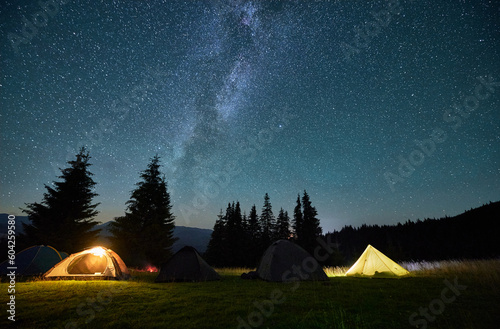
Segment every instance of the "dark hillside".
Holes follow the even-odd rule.
[[[333,261],[334,265],[351,264],[362,252],[369,243],[395,260],[426,260],[469,259],[496,258],[500,256],[500,246],[498,242],[500,234],[500,202],[486,204],[477,208],[469,210],[457,216],[434,219],[417,220],[416,222],[408,221],[403,224],[399,223],[393,226],[365,225],[358,228],[347,226],[341,230],[326,234],[328,238],[337,243],[340,255]]]

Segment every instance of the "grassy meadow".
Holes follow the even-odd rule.
[[[16,322],[7,320],[6,308],[8,283],[1,283],[3,312],[0,321],[0,328],[222,328],[395,328],[461,328],[498,328],[500,321],[500,260],[483,261],[455,261],[428,263],[402,263],[411,273],[410,277],[401,279],[365,279],[345,277],[346,268],[326,268],[330,281],[319,282],[270,283],[257,280],[243,280],[238,276],[249,269],[217,269],[222,277],[222,281],[201,283],[153,283],[157,273],[133,272],[133,279],[129,281],[52,281],[34,280],[16,283]]]

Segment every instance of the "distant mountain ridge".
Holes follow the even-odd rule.
[[[212,229],[204,229],[192,227],[179,226],[175,226],[174,231],[174,237],[179,239],[173,244],[172,249],[174,253],[180,249],[185,246],[191,246],[197,249],[200,253],[204,253],[206,250],[211,237]],[[95,228],[101,229],[100,236],[100,241],[104,242],[108,242],[111,235],[109,228],[111,221],[99,225]]]
[[[175,226],[174,231],[174,237],[179,238],[172,247],[172,251],[175,252],[186,246],[191,246],[197,249],[200,253],[204,253],[206,250],[211,237],[212,229],[204,229],[192,227],[179,226]],[[97,225],[96,228],[101,229],[100,236],[98,243],[109,242],[109,238],[111,234],[109,231],[109,224],[112,222],[108,222]],[[0,216],[0,239],[7,236],[7,228],[8,214],[2,213]],[[23,223],[29,224],[28,216],[16,216],[16,234],[25,233],[22,224]]]

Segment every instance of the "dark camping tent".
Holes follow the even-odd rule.
[[[257,275],[262,279],[268,281],[280,282],[285,281],[310,280],[314,281],[327,280],[327,276],[314,257],[301,247],[287,240],[280,240],[273,243],[265,252],[260,261],[257,271]]]
[[[161,265],[160,271],[155,281],[156,282],[193,281],[191,282],[202,281],[211,281],[220,279],[220,277],[214,269],[204,261],[195,248],[188,246],[186,246],[173,255],[169,260]]]
[[[32,275],[42,275],[65,257],[54,248],[50,246],[38,245],[25,249],[17,254],[14,261],[14,265],[16,268],[16,275],[23,275],[27,276]],[[7,268],[13,266],[6,260],[0,264],[0,274],[5,275],[11,270]]]

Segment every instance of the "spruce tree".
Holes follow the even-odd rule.
[[[301,244],[301,240],[303,236],[302,232],[303,216],[301,208],[302,208],[300,196],[300,194],[298,194],[295,208],[294,209],[292,228],[293,228],[295,239],[300,246]]]
[[[175,240],[173,236],[175,224],[175,218],[171,210],[170,196],[167,190],[167,183],[164,176],[160,171],[160,157],[155,155],[140,176],[142,180],[136,184],[136,189],[132,191],[130,200],[126,203],[128,207],[125,216],[116,218],[111,225],[112,239],[116,249],[118,249],[132,266],[143,266],[149,264],[158,266],[171,256],[171,248]]]
[[[94,219],[98,212],[96,208],[98,204],[91,201],[98,195],[93,191],[96,184],[92,178],[93,174],[87,168],[91,166],[89,153],[82,146],[74,161],[68,161],[69,167],[61,170],[60,181],[52,183],[54,187],[44,185],[47,191],[44,195],[42,203],[27,203],[23,212],[27,213],[31,224],[23,224],[25,233],[21,238],[28,244],[43,244],[50,245],[59,250],[71,253],[93,245],[100,230],[94,230],[97,223]]]
[[[261,229],[257,212],[255,204],[254,204],[251,209],[249,214],[248,221],[247,229],[250,234],[252,242],[252,243],[257,244],[261,236]]]
[[[247,250],[248,254],[247,258],[248,262],[247,266],[252,267],[256,266],[261,256],[263,251],[263,247],[261,245],[261,229],[259,219],[256,208],[255,203],[251,208],[248,219],[247,232],[249,238],[248,246]]]
[[[284,211],[283,208],[281,208],[276,221],[276,227],[275,238],[276,240],[285,239],[289,239],[291,234],[290,229],[290,219],[288,215],[288,212]]]
[[[306,250],[311,253],[313,252],[317,244],[316,239],[322,234],[322,230],[319,219],[317,217],[317,212],[316,208],[312,206],[309,196],[305,190],[302,199],[303,215],[301,232],[302,234],[302,238],[299,236],[300,245]]]
[[[231,203],[233,204],[229,203],[226,209],[226,214],[225,216],[227,220],[226,222],[225,237],[224,241],[226,241],[224,245],[226,252],[225,256],[227,257],[227,262],[223,265],[228,266],[233,266],[236,261],[236,246],[238,237],[238,220],[235,207],[235,202]]]
[[[225,217],[221,209],[217,219],[215,223],[207,249],[204,255],[208,263],[214,266],[224,266],[227,261],[225,258],[226,253],[225,244],[225,238],[226,234],[225,229],[226,228],[225,221]]]
[[[268,193],[266,193],[264,199],[264,203],[261,214],[260,218],[261,226],[261,243],[263,248],[267,248],[274,240],[275,223],[275,219],[272,211],[272,207]]]
[[[226,216],[228,219],[226,227],[226,232],[227,254],[229,258],[228,266],[233,266],[240,267],[246,265],[246,255],[245,250],[248,243],[242,221],[241,208],[239,202],[229,204],[226,212]]]
[[[246,214],[246,211],[244,211],[242,219],[242,227],[245,232],[248,232],[248,218]]]

